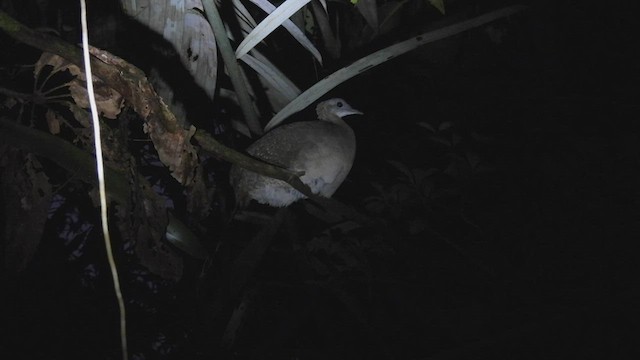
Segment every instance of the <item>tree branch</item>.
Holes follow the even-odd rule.
[[[98,181],[95,172],[95,160],[92,155],[68,142],[60,138],[41,131],[18,124],[12,120],[0,117],[0,142],[11,144],[48,159],[65,169],[81,180],[95,185]],[[207,253],[194,233],[180,221],[169,214],[169,223],[167,227],[167,233],[176,235],[171,238],[167,237],[170,242],[183,251],[197,258],[203,259]],[[130,183],[126,176],[116,169],[105,167],[106,174],[105,179],[109,190],[108,197],[122,204],[126,204],[130,197]],[[157,196],[153,192],[145,193],[145,196]],[[147,184],[146,188],[152,188]]]
[[[147,120],[152,117],[162,124],[157,133],[177,133],[184,131],[177,122],[174,115],[164,106],[141,70],[129,63],[105,52],[93,51],[91,62],[95,75],[105,82],[109,86],[120,93],[140,116]],[[308,197],[312,198],[317,197],[310,190],[299,178],[300,174],[262,162],[238,152],[221,144],[209,134],[201,130],[197,130],[194,136],[203,149],[226,161],[233,163],[263,175],[283,180]],[[63,57],[78,66],[82,66],[82,56],[79,48],[56,37],[30,29],[0,10],[0,28],[13,38],[26,44],[44,51],[53,53]],[[100,56],[100,61],[96,56]]]

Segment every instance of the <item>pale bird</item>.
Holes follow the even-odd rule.
[[[356,141],[354,133],[342,118],[348,115],[363,113],[353,108],[342,99],[335,98],[320,103],[316,109],[318,120],[291,123],[278,127],[267,133],[248,148],[247,153],[254,157],[269,163],[297,172],[304,172],[301,181],[309,187],[313,193],[325,197],[331,197],[345,179],[351,168],[355,157]],[[306,196],[283,181],[261,175],[235,165],[231,169],[230,180],[235,192],[238,207],[245,207],[252,198],[260,203],[276,207],[285,207]]]

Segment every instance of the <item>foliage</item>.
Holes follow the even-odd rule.
[[[196,16],[206,8],[216,12],[211,2],[198,0],[179,2],[165,7],[165,3],[148,6],[132,1],[122,0],[126,12],[155,31],[161,34],[176,47],[183,63],[189,68],[196,82],[212,97],[217,79],[215,71],[211,71],[217,62],[216,41],[220,44],[222,55],[225,59],[227,71],[236,89],[220,92],[240,102],[250,131],[260,134],[253,119],[254,110],[260,108],[258,101],[260,96],[243,68],[236,72],[235,61],[241,60],[259,75],[260,83],[269,100],[271,109],[279,113],[265,126],[268,130],[290,115],[301,110],[341,83],[364,71],[424,44],[457,33],[520,10],[520,8],[513,8],[482,21],[459,27],[435,36],[418,36],[416,41],[407,41],[377,52],[340,71],[324,81],[319,82],[302,94],[286,74],[259,52],[256,46],[272,34],[281,25],[318,62],[323,63],[320,53],[309,38],[322,38],[327,53],[338,59],[341,53],[353,53],[375,41],[382,29],[378,21],[378,14],[389,2],[378,6],[376,1],[360,1],[355,7],[343,9],[353,17],[357,11],[366,20],[366,24],[358,24],[359,28],[338,28],[336,33],[329,25],[327,4],[321,6],[308,0],[287,0],[277,7],[265,0],[252,0],[268,16],[258,23],[240,0],[232,1],[235,19],[228,19],[225,25],[229,30],[230,39],[238,42],[233,59],[227,53],[230,47],[225,33],[219,32],[215,34],[199,25],[205,18]],[[384,31],[389,32],[393,30],[390,20],[400,18],[399,9],[408,3],[404,1],[396,3],[381,23],[386,25]],[[208,15],[214,31],[223,29],[217,16]],[[444,3],[440,0],[428,2],[444,15]],[[296,25],[289,18],[296,13],[303,15]],[[246,92],[251,95],[252,105],[242,103]],[[234,34],[231,30],[234,24],[241,28],[240,34]],[[186,21],[188,15],[193,15],[198,21]],[[340,45],[343,37],[347,38],[346,45]],[[412,5],[419,9],[422,2]],[[236,125],[236,129],[242,129],[243,125]],[[352,22],[347,22],[347,26],[353,26]]]
[[[399,281],[384,277],[401,248],[394,239],[420,236],[433,229],[428,221],[436,208],[453,199],[463,203],[464,183],[483,167],[478,156],[467,148],[452,123],[420,124],[430,132],[424,136],[440,147],[440,166],[424,163],[412,167],[399,160],[387,161],[398,175],[390,181],[370,184],[378,192],[364,201],[370,218],[345,205],[324,208],[324,223],[316,213],[302,214],[303,235],[289,222],[279,227],[243,228],[230,239],[223,236],[226,230],[224,201],[223,166],[210,165],[218,154],[198,154],[191,143],[192,137],[204,145],[187,119],[176,119],[175,101],[168,97],[161,101],[138,69],[108,52],[92,48],[94,55],[114,70],[127,85],[117,90],[111,86],[112,77],[94,80],[103,101],[100,106],[107,162],[112,172],[108,177],[120,185],[111,187],[121,255],[120,264],[127,269],[129,283],[148,286],[151,294],[182,281],[197,291],[203,310],[196,315],[192,301],[183,303],[181,311],[193,317],[203,315],[208,343],[215,341],[217,351],[247,349],[252,335],[264,336],[266,342],[256,344],[257,353],[274,349],[267,339],[283,340],[259,322],[273,314],[282,315],[285,332],[307,326],[301,318],[310,317],[316,332],[354,352],[374,338],[379,324],[367,308],[380,311],[370,289],[389,286],[390,303],[397,302],[401,295],[392,293]],[[304,95],[284,71],[297,68],[301,59],[287,56],[277,59],[278,48],[287,48],[291,39],[279,37],[275,29],[281,24],[313,59],[304,64],[304,83],[314,84],[309,68],[324,62],[323,74],[331,73],[340,61],[346,61],[393,29],[392,18],[410,16],[399,9],[409,2],[396,2],[379,26],[377,11],[393,2],[360,1],[355,8],[346,1],[332,3],[335,11],[304,1],[287,1],[277,8],[265,1],[252,1],[267,15],[262,22],[256,22],[241,1],[233,1],[233,13],[223,18],[229,32],[223,39],[211,32],[203,14],[206,5],[199,1],[176,2],[182,7],[131,7],[135,2],[122,1],[128,14],[162,34],[175,48],[182,62],[211,101],[221,102],[216,94],[237,100],[239,88],[229,89],[217,76],[217,45],[230,39],[236,46],[236,58],[246,64],[241,77],[253,101],[251,110],[262,109],[264,115],[290,107],[280,118],[306,105],[349,78],[426,43],[478,26],[477,22],[448,28],[429,37],[412,39],[381,50],[309,88]],[[37,208],[11,216],[4,228],[14,241],[4,243],[5,261],[17,272],[28,269],[45,228],[58,233],[69,246],[77,245],[74,257],[81,257],[94,233],[91,213],[72,204],[93,190],[80,182],[93,183],[87,173],[90,164],[91,138],[82,84],[84,75],[69,61],[44,52],[30,71],[20,73],[34,84],[32,93],[19,93],[8,88],[3,91],[3,135],[25,133],[27,137],[13,139],[12,146],[29,150],[32,154],[2,147],[4,212],[28,203]],[[173,247],[192,237],[191,230],[206,240],[185,252],[208,259],[208,267],[187,258]],[[160,331],[155,338],[158,355],[169,356],[177,349]],[[359,332],[358,341],[349,345],[336,312],[347,318],[347,331]],[[270,312],[287,292],[292,307]],[[85,265],[87,287],[95,286],[92,270],[100,267]],[[188,225],[177,232],[175,218],[168,211],[175,213]],[[13,226],[17,217],[27,220],[30,229]],[[304,23],[297,23],[288,17],[300,9]],[[322,26],[353,18],[343,27]],[[19,263],[8,261],[19,252],[25,254]],[[145,316],[157,311],[138,304]],[[385,344],[378,344],[373,351],[390,351]],[[181,326],[198,327],[181,318]],[[265,97],[269,100],[267,110],[260,101]],[[314,347],[304,343],[305,355]],[[425,9],[422,0],[411,5]],[[193,284],[198,276],[202,277],[198,288]],[[251,71],[260,75],[259,86]],[[197,124],[202,128],[215,128],[209,124]],[[19,231],[25,241],[15,241]],[[50,221],[44,221],[42,214],[49,213]],[[39,158],[54,162],[41,164]],[[324,46],[316,50],[320,38]],[[330,56],[321,62],[320,54]]]

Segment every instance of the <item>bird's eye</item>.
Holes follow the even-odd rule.
[[[335,105],[337,105],[337,107],[343,107],[343,103],[341,102],[339,102]]]

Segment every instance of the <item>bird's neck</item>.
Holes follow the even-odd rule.
[[[351,129],[349,125],[340,117],[334,114],[330,114],[327,116],[325,116],[319,119],[320,121],[324,121],[346,128]]]

